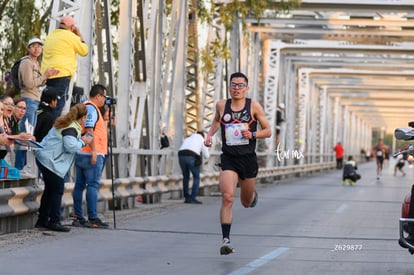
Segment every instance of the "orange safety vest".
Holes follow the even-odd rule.
[[[90,105],[94,106],[96,111],[98,115],[98,119],[96,122],[93,132],[94,132],[94,136],[95,150],[97,154],[101,154],[106,155],[108,152],[108,140],[107,127],[105,122],[99,109],[95,104],[90,101],[86,101],[84,105]],[[91,147],[88,145],[82,149],[81,152],[86,152],[91,153],[92,151]],[[83,132],[85,132],[84,125],[82,125],[83,129]]]

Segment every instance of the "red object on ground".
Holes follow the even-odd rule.
[[[411,197],[411,193],[410,193],[406,195],[404,201],[402,205],[402,212],[401,214],[402,218],[408,218],[409,209],[410,205]]]

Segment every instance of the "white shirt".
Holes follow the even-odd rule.
[[[193,133],[193,134],[184,139],[179,151],[184,150],[190,150],[194,152],[198,155],[203,154],[201,155],[205,158],[209,158],[210,154],[208,149],[204,144],[204,139],[201,135],[197,133]]]

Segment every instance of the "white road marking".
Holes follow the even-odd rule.
[[[336,211],[336,213],[343,213],[348,207],[349,206],[345,203],[341,204]]]
[[[276,258],[285,252],[289,250],[289,248],[285,247],[280,247],[263,256],[257,259],[238,269],[228,274],[229,275],[244,275],[254,271],[259,267],[263,265]]]

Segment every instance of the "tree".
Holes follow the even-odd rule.
[[[266,12],[267,16],[276,16],[282,13],[286,13],[291,9],[300,5],[301,0],[282,0],[278,1],[270,0],[235,0],[219,4],[210,3],[210,8],[205,7],[207,1],[199,0],[198,3],[198,15],[201,21],[208,24],[211,24],[216,9],[218,6],[218,14],[226,32],[230,31],[235,23],[240,20],[244,34],[247,35],[248,29],[246,23],[246,19],[249,17],[253,17],[259,22]],[[203,70],[210,73],[214,67],[214,59],[218,57],[225,59],[227,59],[231,57],[228,40],[222,41],[217,40],[210,43],[205,49],[201,50],[201,58],[203,65]]]
[[[4,81],[14,62],[23,56],[27,54],[27,42],[30,38],[35,37],[44,38],[44,37],[48,31],[51,11],[53,1],[47,0],[12,0],[14,1],[6,0],[0,2],[0,35],[2,38],[1,53],[2,59],[0,59],[1,78],[0,93],[4,93],[7,87],[5,82]],[[10,82],[7,86],[10,87]]]
[[[5,92],[6,87],[4,79],[7,74],[16,60],[27,54],[27,41],[33,37],[38,37],[44,39],[48,32],[53,1],[49,0],[4,0],[0,2],[0,35],[2,38],[0,66],[0,74],[1,78],[0,83],[0,94]],[[278,1],[270,0],[247,0],[243,1],[239,0],[235,0],[225,4],[220,4],[219,15],[221,20],[227,31],[231,30],[233,24],[239,20],[243,26],[244,31],[247,31],[245,20],[248,17],[255,17],[259,22],[265,11],[271,11],[275,14],[286,11],[300,4],[300,0],[282,0]],[[229,58],[229,45],[220,41],[213,41],[209,47],[209,51],[204,50],[201,58],[206,69],[213,66],[215,57]],[[216,6],[210,1],[198,0],[198,12],[200,20],[207,23],[211,22],[212,17]],[[113,26],[117,26],[119,19],[119,0],[110,0],[111,4],[111,22]],[[171,4],[171,0],[166,0],[166,4]],[[206,9],[206,3],[210,3],[210,7]]]

